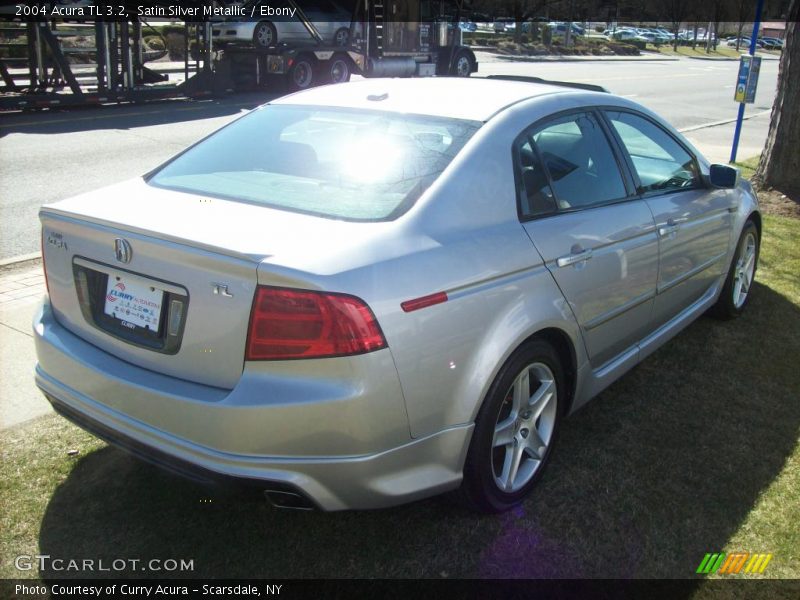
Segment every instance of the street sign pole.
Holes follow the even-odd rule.
[[[731,163],[735,162],[736,158],[745,110],[746,97],[740,99],[737,98],[740,103],[739,106],[730,158]],[[750,44],[749,53],[752,62],[757,46],[758,34],[760,26],[764,0],[757,0],[757,4],[755,18],[753,25],[753,30],[750,37]],[[739,73],[739,78],[741,78],[744,69],[742,64]],[[741,82],[737,80],[737,92]],[[744,74],[749,77],[749,71]],[[748,64],[748,71],[751,65]]]

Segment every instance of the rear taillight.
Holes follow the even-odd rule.
[[[360,299],[350,295],[265,286],[259,286],[256,291],[251,315],[246,352],[246,360],[272,360],[342,356],[366,353],[386,347],[386,341],[370,308]]]

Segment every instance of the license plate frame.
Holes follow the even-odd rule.
[[[160,330],[162,311],[164,305],[165,291],[158,286],[157,282],[125,272],[108,273],[106,289],[103,305],[103,313],[118,322],[124,327],[133,330],[145,330],[157,335]]]

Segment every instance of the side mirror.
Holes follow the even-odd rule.
[[[712,164],[710,167],[708,179],[712,186],[718,188],[734,188],[738,182],[739,172],[737,169],[728,165],[720,164]]]

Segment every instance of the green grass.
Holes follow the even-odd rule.
[[[708,57],[715,58],[739,58],[740,53],[736,51],[735,47],[729,47],[724,43],[718,45],[716,50],[711,50],[707,53],[704,45],[699,43],[695,49],[690,46],[678,46],[677,51],[673,49],[672,45],[666,44],[656,46],[652,44],[647,44],[647,50],[654,51],[667,55],[676,56]]]
[[[739,168],[741,173],[741,177],[748,179],[752,178],[758,166],[760,159],[760,155],[753,157],[744,160],[733,163],[733,165]]]
[[[775,556],[762,577],[800,578],[800,368],[800,220],[766,215],[761,260],[751,304],[742,318],[725,323],[703,317],[566,422],[553,461],[535,493],[517,510],[496,517],[476,517],[442,497],[382,511],[335,513],[280,512],[256,498],[207,489],[162,473],[97,440],[58,417],[48,416],[2,433],[0,481],[0,577],[38,577],[48,573],[14,571],[13,556],[38,553],[67,558],[193,558],[197,577],[692,577],[705,552],[731,551],[770,552]]]

